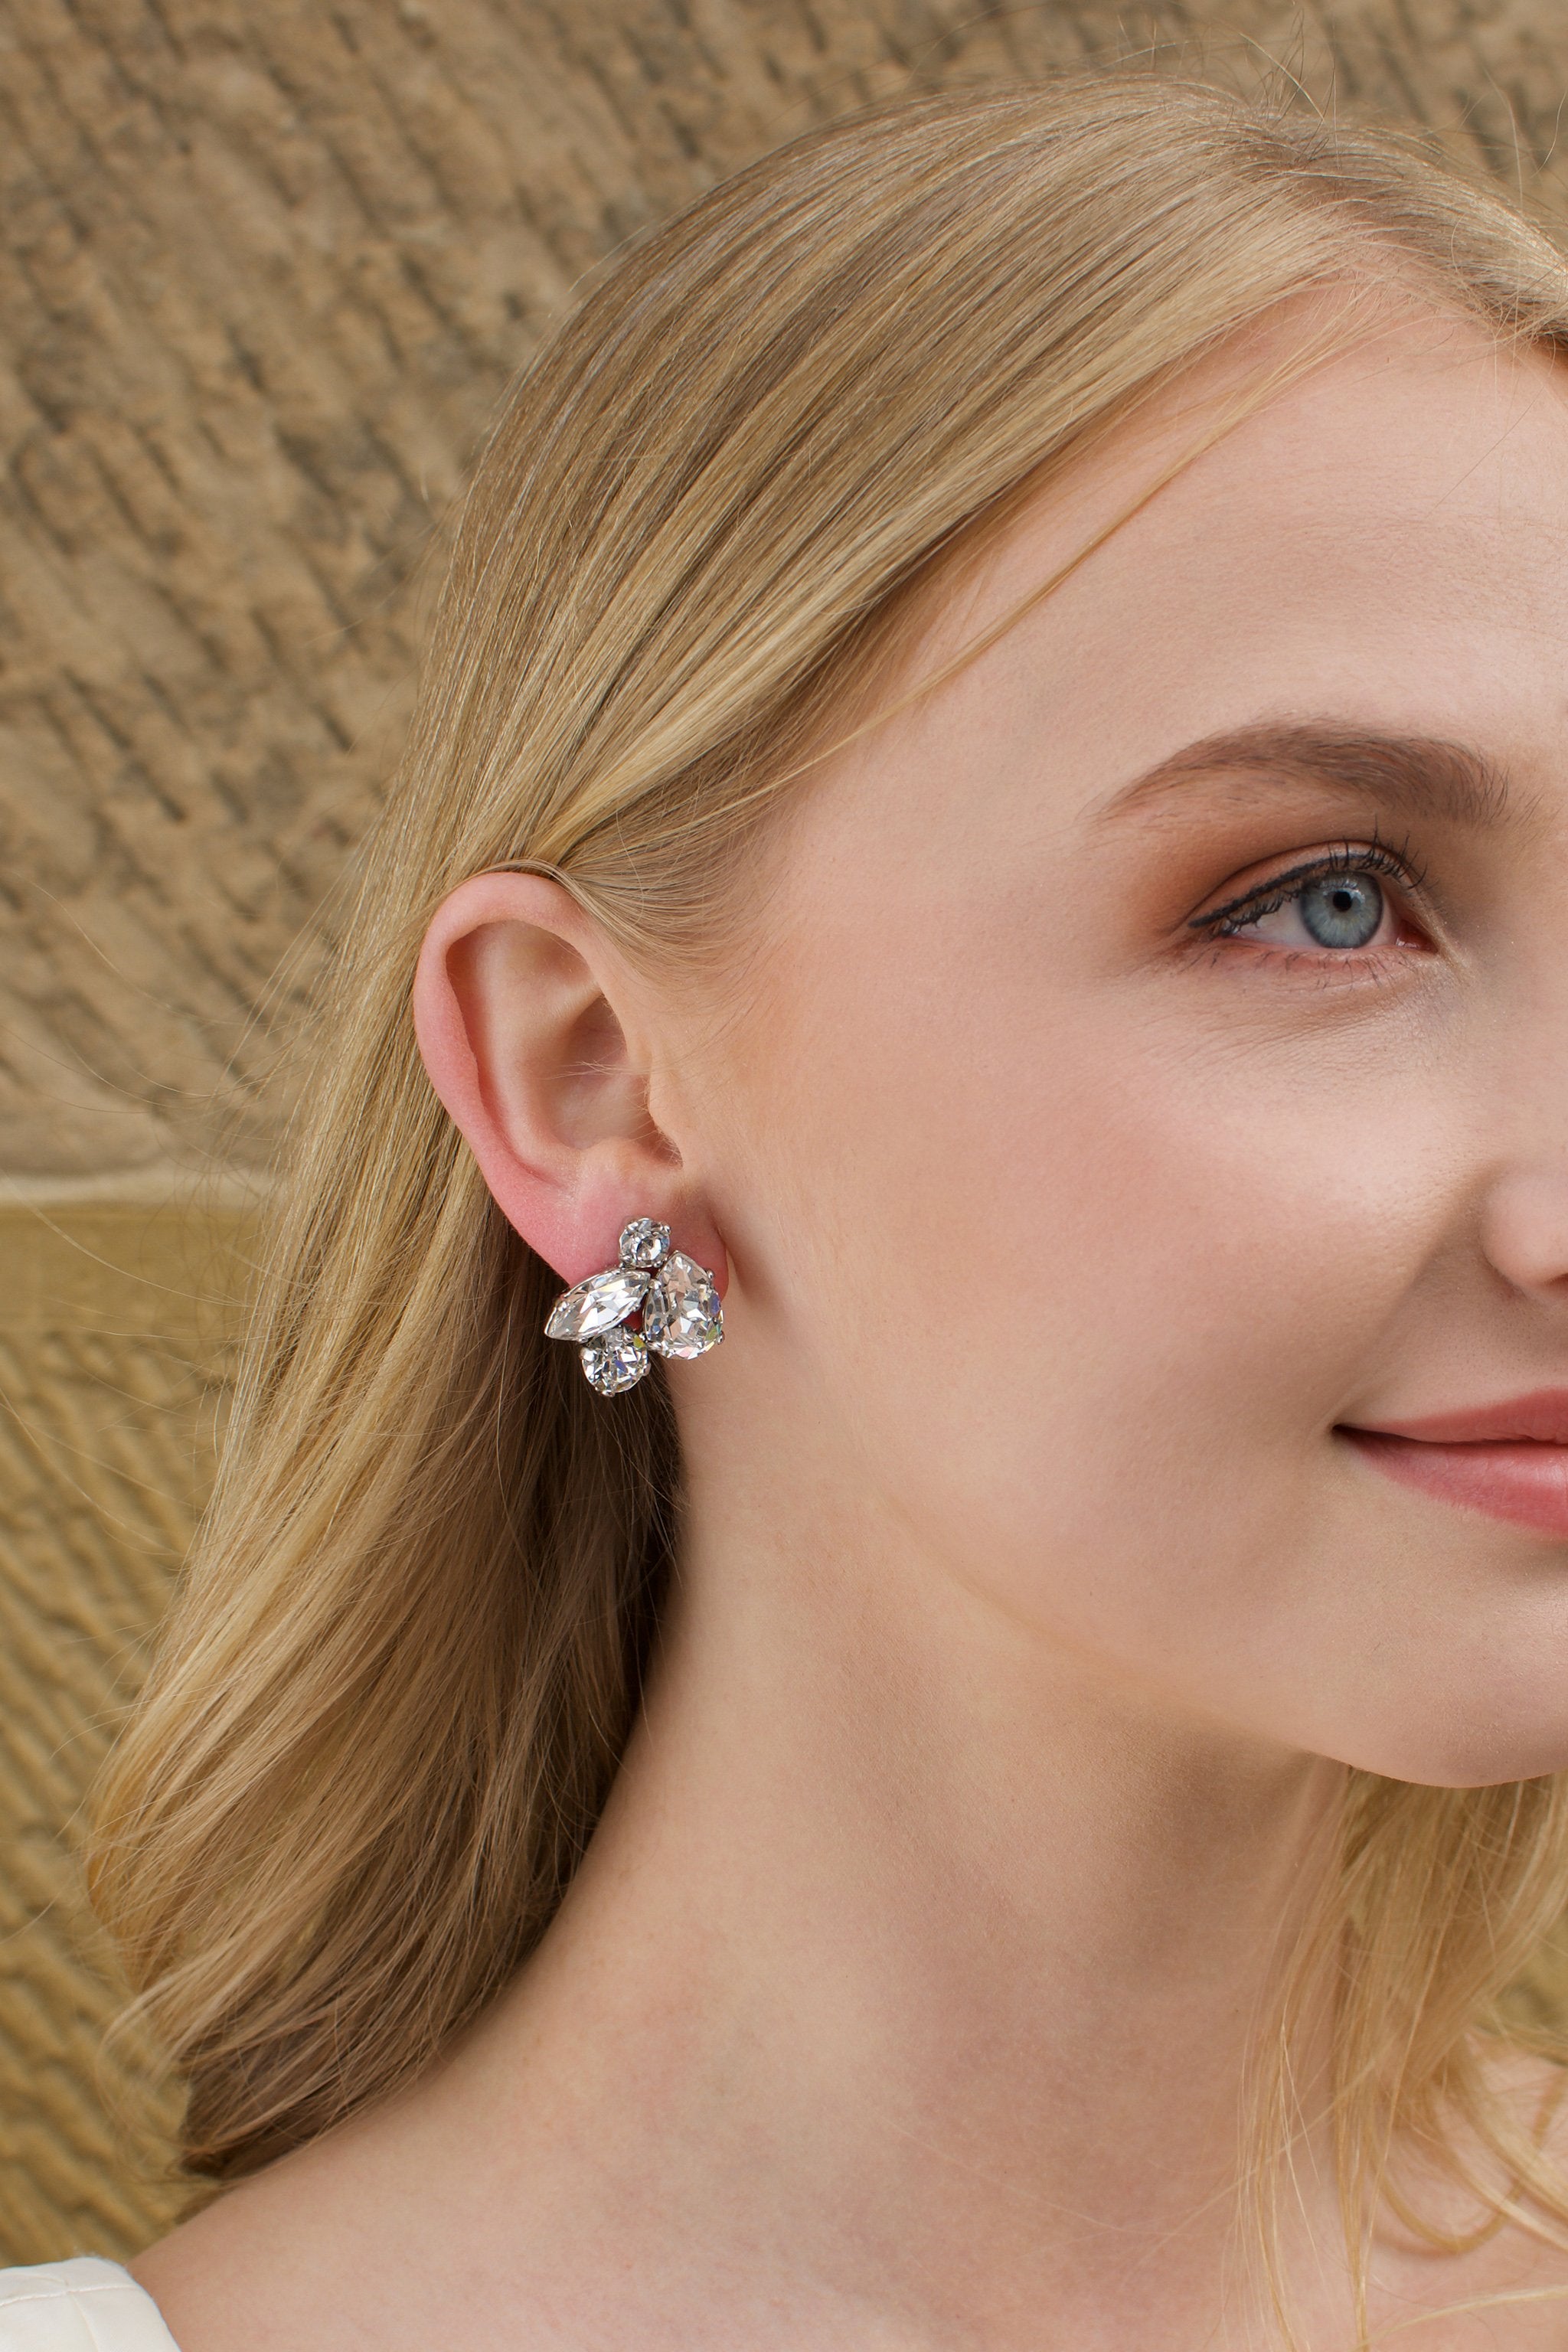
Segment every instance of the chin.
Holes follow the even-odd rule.
[[[1360,1743],[1341,1759],[1359,1769],[1393,1780],[1437,1788],[1475,1789],[1548,1777],[1568,1769],[1568,1719],[1559,1693],[1552,1711],[1533,1721],[1510,1718],[1501,1700],[1497,1714],[1484,1715],[1469,1706],[1442,1720],[1410,1726],[1404,1735]]]

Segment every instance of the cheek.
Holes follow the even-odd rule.
[[[1155,1618],[1163,1605],[1147,1569],[1157,1558],[1189,1614],[1204,1591],[1229,1608],[1235,1580],[1311,1517],[1312,1479],[1336,1474],[1326,1433],[1356,1390],[1429,1242],[1420,1220],[1421,1105],[1375,1067],[1316,1068],[1300,1045],[1272,1056],[1208,1041],[1112,993],[1020,1006],[979,970],[892,992],[861,973],[857,1024],[826,1004],[792,1036],[795,1069],[757,1165],[775,1204],[793,1329],[846,1437],[926,1540],[1054,1611],[1068,1604],[1080,1632],[1098,1595],[1128,1632],[1119,1561]]]

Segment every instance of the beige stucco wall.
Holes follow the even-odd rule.
[[[173,2205],[164,2129],[171,2116],[144,2038],[132,2032],[106,2052],[103,2033],[123,1998],[92,1936],[73,1863],[73,1831],[83,1791],[130,1689],[210,1475],[214,1425],[248,1251],[245,1203],[223,1193],[170,1208],[137,1199],[128,1181],[120,1199],[0,1197],[0,2260],[132,2246]]]
[[[130,2247],[170,2209],[135,2041],[104,2067],[94,2054],[116,1996],[83,1922],[69,1829],[199,1507],[244,1267],[247,1202],[283,1105],[268,1075],[331,929],[308,933],[374,805],[406,704],[423,558],[501,388],[584,268],[619,239],[790,131],[874,96],[962,77],[1028,74],[1063,60],[1147,55],[1436,126],[1459,149],[1568,210],[1553,152],[1568,69],[1568,26],[1555,0],[1342,0],[1320,12],[1254,1],[1140,10],[1082,0],[0,0],[0,2261]]]

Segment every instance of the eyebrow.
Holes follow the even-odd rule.
[[[1474,829],[1497,828],[1509,814],[1509,789],[1501,774],[1475,750],[1446,740],[1352,727],[1330,721],[1267,721],[1205,737],[1184,747],[1111,795],[1096,813],[1101,821],[1150,812],[1201,780],[1279,781],[1338,791],[1407,816],[1420,815]]]

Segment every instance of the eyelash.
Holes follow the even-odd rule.
[[[1374,838],[1370,844],[1345,843],[1303,865],[1292,867],[1221,907],[1190,919],[1188,928],[1212,940],[1242,935],[1249,926],[1287,903],[1312,882],[1338,875],[1372,873],[1415,897],[1419,897],[1426,875],[1407,853],[1397,853]],[[1376,950],[1324,950],[1338,961]]]

